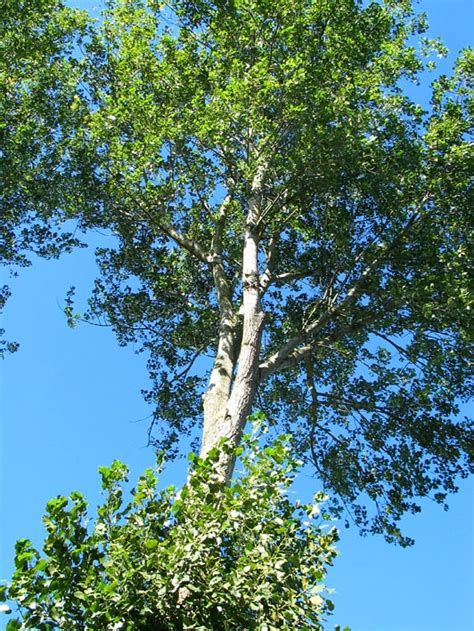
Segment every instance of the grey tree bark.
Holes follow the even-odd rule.
[[[233,311],[230,290],[223,270],[218,261],[214,268],[214,274],[221,314],[221,328],[217,351],[207,391],[204,397],[204,420],[203,435],[200,454],[202,458],[225,437],[232,447],[238,445],[247,418],[250,413],[257,389],[260,347],[264,318],[260,302],[260,288],[258,262],[259,246],[258,225],[262,195],[262,186],[267,164],[263,162],[257,170],[252,185],[247,218],[245,227],[242,260],[242,302],[239,312],[239,317],[242,322],[242,336],[240,347],[236,349],[237,330],[239,323]],[[231,457],[226,457],[219,465],[220,472],[228,481],[232,475],[234,463]],[[213,246],[214,252],[219,258],[221,245],[221,230],[216,230]],[[221,210],[221,221],[225,220],[225,201]]]

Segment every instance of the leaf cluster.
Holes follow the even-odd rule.
[[[16,547],[16,570],[12,581],[1,593],[1,599],[17,602],[18,613],[7,625],[7,629],[220,629],[322,629],[324,614],[333,607],[324,592],[323,579],[336,554],[334,546],[338,533],[319,522],[319,504],[326,498],[318,493],[310,506],[293,503],[288,494],[298,464],[291,456],[292,448],[286,435],[261,450],[259,432],[253,432],[233,454],[241,459],[242,470],[230,486],[225,486],[216,473],[216,461],[229,448],[224,441],[205,461],[193,456],[191,472],[186,485],[178,492],[172,487],[159,491],[157,472],[151,469],[144,472],[129,495],[124,490],[128,469],[117,460],[109,467],[100,469],[105,497],[94,520],[89,521],[87,502],[80,493],[55,498],[48,503],[44,522],[47,534],[41,555],[28,540],[19,540]]]

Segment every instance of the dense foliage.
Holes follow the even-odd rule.
[[[414,14],[411,0],[168,0],[108,0],[102,19],[94,23],[85,13],[65,8],[60,0],[3,0],[0,30],[1,211],[0,253],[5,261],[22,262],[28,249],[50,257],[75,244],[66,228],[98,229],[114,238],[96,251],[100,274],[84,318],[113,327],[120,344],[132,343],[147,352],[152,386],[145,396],[156,407],[154,440],[169,451],[203,419],[205,449],[227,436],[237,445],[248,413],[258,405],[278,428],[291,432],[300,456],[311,462],[330,495],[334,513],[350,510],[354,523],[406,544],[395,523],[405,511],[419,511],[417,496],[428,496],[442,503],[471,468],[472,431],[458,411],[471,390],[472,324],[469,278],[472,274],[472,50],[463,51],[451,77],[440,77],[433,85],[431,105],[426,110],[402,92],[402,81],[415,81],[443,49],[439,43],[424,40],[425,18]],[[77,321],[71,292],[65,309],[72,323]],[[214,366],[198,359],[212,355]]]
[[[13,599],[18,605],[18,615],[8,623],[7,629],[33,629],[161,630],[198,629],[278,631],[282,629],[322,629],[323,614],[333,606],[325,597],[323,582],[327,568],[335,557],[336,530],[325,528],[318,516],[323,494],[317,494],[313,504],[301,505],[292,501],[288,492],[298,465],[294,459],[288,437],[282,437],[262,451],[257,434],[245,438],[237,453],[240,457],[239,474],[226,488],[215,472],[217,449],[204,460],[194,459],[187,485],[177,493],[173,487],[158,491],[156,471],[146,470],[130,494],[124,493],[123,484],[127,479],[127,468],[119,462],[100,470],[106,496],[93,521],[89,521],[87,502],[81,494],[55,498],[48,503],[44,522],[47,532],[42,555],[26,540],[18,541],[16,553],[16,571],[10,586],[1,592],[2,600]]]

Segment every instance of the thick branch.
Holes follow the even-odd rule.
[[[365,285],[373,273],[377,271],[386,259],[388,254],[393,250],[419,217],[415,212],[405,226],[387,247],[386,246],[363,271],[357,280],[347,292],[345,297],[338,303],[330,307],[316,320],[305,326],[299,334],[289,339],[281,349],[266,359],[260,366],[261,374],[268,375],[286,367],[288,359],[293,364],[296,357],[303,351],[303,357],[313,347],[314,343],[307,344],[301,349],[295,353],[296,349],[307,341],[308,337],[314,335],[343,312],[346,308],[352,304],[363,291]]]
[[[231,288],[226,274],[224,268],[222,259],[224,226],[228,208],[232,197],[228,195],[221,204],[218,215],[211,246],[211,251],[212,267],[221,317],[229,320],[233,320],[233,311],[231,299]]]
[[[310,356],[317,348],[332,348],[333,344],[341,339],[347,334],[360,330],[362,326],[373,318],[369,317],[357,321],[348,325],[339,328],[328,336],[319,340],[314,340],[300,347],[284,358],[279,361],[271,362],[268,360],[260,364],[260,368],[259,376],[261,382],[273,374],[294,366],[302,360]]]
[[[310,277],[315,275],[315,272],[310,270],[304,270],[300,271],[290,271],[279,274],[273,277],[273,282],[276,284],[282,284],[291,282],[297,280],[299,280]]]
[[[184,249],[204,263],[209,264],[213,263],[213,258],[211,254],[204,249],[198,242],[183,235],[176,230],[171,224],[164,222],[160,222],[159,227],[162,231]]]
[[[348,306],[354,301],[361,291],[364,283],[370,273],[367,268],[356,283],[351,288],[344,299],[334,307],[330,308],[316,320],[304,327],[301,333],[289,339],[279,351],[275,353],[263,362],[260,367],[261,373],[267,375],[287,367],[288,359],[292,365],[296,357],[301,356],[305,356],[317,343],[315,342],[307,344],[297,351],[298,347],[305,343],[309,336],[313,335],[323,328],[325,325],[339,315]]]
[[[173,240],[179,245],[199,260],[207,264],[212,264],[212,255],[206,250],[195,240],[185,236],[176,230],[173,225],[163,220],[158,222],[158,228],[165,234]],[[156,223],[156,216],[150,213],[149,209],[139,198],[135,196],[135,201],[140,209],[145,215],[144,219],[140,218],[139,221],[148,221],[151,227]],[[121,210],[121,214],[134,221],[138,220],[133,214],[124,210]]]
[[[274,233],[270,239],[267,257],[267,263],[266,268],[260,279],[260,295],[263,295],[270,284],[274,270],[276,266],[277,262],[277,257],[276,248],[279,236],[279,233]]]
[[[201,456],[205,456],[211,448],[213,448],[221,436],[221,429],[224,422],[226,408],[231,389],[235,369],[236,351],[236,337],[237,323],[232,303],[232,293],[222,261],[223,239],[225,220],[231,198],[229,194],[222,203],[219,210],[211,247],[212,269],[220,312],[219,341],[213,368],[211,372],[208,388],[204,398],[204,417],[203,436],[201,448]]]

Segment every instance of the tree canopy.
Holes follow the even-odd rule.
[[[473,433],[457,407],[470,393],[471,326],[469,284],[472,262],[472,107],[473,50],[463,51],[451,76],[436,79],[427,111],[406,95],[405,82],[416,80],[443,46],[423,39],[425,18],[414,14],[411,0],[259,0],[207,1],[108,0],[102,20],[95,22],[82,12],[64,7],[60,0],[5,0],[0,34],[1,122],[0,254],[6,263],[25,263],[28,250],[51,257],[78,244],[78,232],[98,228],[114,235],[113,245],[96,249],[99,273],[84,319],[112,326],[120,344],[136,343],[147,353],[152,386],[145,396],[155,406],[153,441],[169,450],[201,423],[203,456],[225,436],[236,446],[251,409],[262,409],[275,427],[291,432],[301,456],[310,462],[331,496],[336,515],[347,509],[360,527],[406,544],[395,523],[405,511],[418,512],[417,496],[430,496],[440,503],[469,470]],[[76,320],[71,290],[65,310],[72,323]],[[232,473],[232,461],[223,464],[227,477]]]

